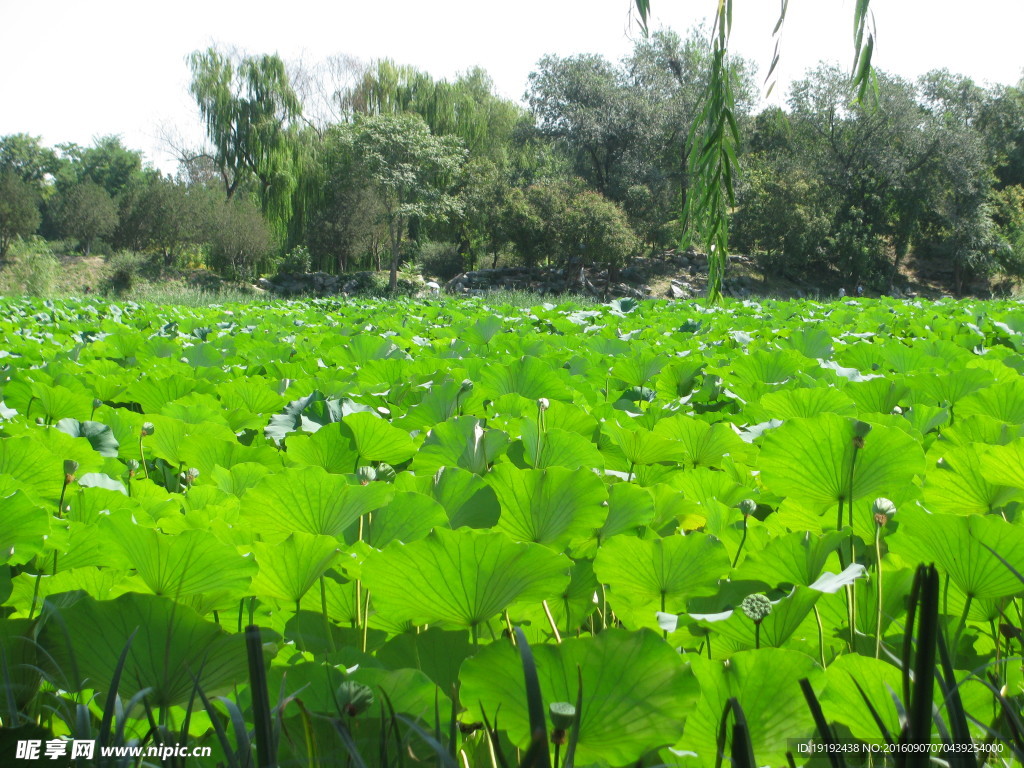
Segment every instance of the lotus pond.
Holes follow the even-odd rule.
[[[1024,574],[1024,304],[1008,302],[744,302],[711,309],[692,303],[622,301],[591,308],[546,304],[526,309],[470,301],[364,302],[331,300],[193,309],[72,300],[0,300],[0,676],[1,764],[14,763],[14,739],[90,738],[102,745],[186,743],[213,746],[214,759],[168,759],[164,765],[694,766],[806,764],[805,742],[877,749],[874,755],[848,752],[830,764],[925,765],[928,754],[877,750],[930,741],[948,765],[1011,765],[1024,759],[1022,644]]]

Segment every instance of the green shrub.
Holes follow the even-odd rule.
[[[311,272],[311,255],[309,249],[304,245],[297,245],[285,255],[278,265],[277,270],[278,274],[305,274]]]
[[[108,258],[105,265],[105,275],[102,283],[104,290],[121,295],[134,289],[149,267],[149,260],[141,254],[130,251],[119,251]]]
[[[36,296],[49,296],[53,291],[60,272],[60,263],[48,247],[44,239],[37,237],[33,237],[26,240],[14,242],[9,252],[10,262],[2,271],[4,291],[11,293],[18,293]]]
[[[419,263],[424,274],[437,277],[442,280],[447,281],[464,271],[464,262],[456,244],[448,242],[426,242],[421,245],[419,253]]]

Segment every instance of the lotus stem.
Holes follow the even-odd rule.
[[[824,648],[824,632],[823,623],[817,605],[813,608],[816,619],[818,631],[819,648],[820,662],[823,670],[827,667]]]
[[[329,652],[333,654],[336,650],[335,646],[327,609],[327,599],[325,578],[322,574],[319,579],[320,585],[320,593],[321,611],[323,619],[325,632],[326,632]]]
[[[550,609],[546,600],[542,600],[543,609],[547,618],[557,644],[561,644],[562,639]]]
[[[875,658],[879,660],[881,651],[882,639],[883,586],[882,561],[881,546],[880,542],[881,534],[881,527],[876,525],[875,540],[876,568],[876,586],[877,590],[876,595],[877,600],[876,611],[876,631]]]
[[[960,641],[968,620],[969,611],[974,597],[968,592],[964,605],[957,627],[950,646],[951,664],[955,667],[957,659]]]

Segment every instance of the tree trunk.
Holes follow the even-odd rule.
[[[390,239],[391,243],[391,259],[389,283],[389,291],[395,294],[397,287],[397,273],[399,257],[400,239],[399,234],[400,230],[393,222],[389,228]]]

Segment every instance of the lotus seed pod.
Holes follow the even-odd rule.
[[[759,623],[772,613],[772,603],[766,595],[760,594],[752,594],[744,598],[740,606],[743,613],[755,623]]]
[[[339,686],[336,693],[338,705],[349,717],[357,716],[368,709],[374,704],[375,698],[372,689],[367,686],[351,680],[345,680]]]
[[[740,501],[737,506],[744,515],[747,516],[754,514],[756,510],[757,504],[755,500],[747,498]]]
[[[366,485],[376,480],[377,478],[377,471],[371,466],[360,466],[357,471],[357,477],[361,485]]]
[[[64,460],[63,465],[64,474],[66,475],[73,476],[77,471],[79,467],[79,462],[72,460]]]
[[[576,709],[574,705],[568,702],[552,702],[549,707],[549,715],[552,723],[555,729],[563,730],[567,730],[573,726],[576,720]]]
[[[138,470],[140,466],[138,460],[133,459],[129,459],[125,461],[127,467],[130,472],[134,472]]]
[[[155,430],[154,424],[150,422],[145,422],[141,428],[141,434],[144,436],[148,436],[154,434]]]
[[[35,421],[36,425],[41,426],[45,425],[45,420],[44,418],[40,416],[41,417],[37,417]]]
[[[548,399],[542,397],[537,400],[538,408],[541,412],[548,410],[550,404]]]
[[[465,393],[470,391],[474,388],[474,384],[472,380],[468,379],[464,379],[461,384],[460,389],[460,393]]]

